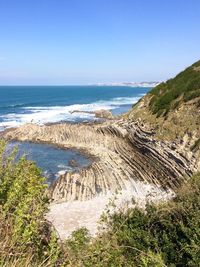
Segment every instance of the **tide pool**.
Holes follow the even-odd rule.
[[[21,142],[13,141],[8,143],[7,148],[7,152],[11,151],[14,147],[18,147],[17,159],[24,155],[25,155],[27,159],[35,162],[42,170],[43,174],[47,179],[47,183],[50,184],[55,181],[60,174],[66,171],[74,171],[87,166],[91,163],[91,159],[90,159],[85,155],[76,150],[70,149],[63,149],[53,145],[47,144],[42,144],[27,142]]]

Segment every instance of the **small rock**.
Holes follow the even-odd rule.
[[[74,167],[78,167],[79,166],[78,162],[74,159],[71,159],[69,162],[69,166]]]
[[[112,119],[113,117],[112,113],[108,110],[100,109],[102,110],[98,110],[93,113],[95,113],[95,117],[99,118]]]

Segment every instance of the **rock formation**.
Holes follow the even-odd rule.
[[[94,114],[96,118],[111,119],[113,119],[113,115],[112,114],[109,110],[101,109],[100,110],[92,111],[83,111],[77,110],[71,111],[71,114],[76,113],[81,113]]]
[[[78,162],[74,159],[71,159],[69,162],[69,166],[74,167],[78,167],[79,166]]]
[[[188,153],[185,150],[181,145],[170,142],[159,141],[155,141],[154,134],[139,123],[131,120],[117,120],[109,121],[99,124],[60,124],[41,126],[31,124],[27,124],[4,134],[5,139],[29,140],[35,142],[45,142],[57,144],[64,147],[75,147],[85,151],[95,158],[91,165],[88,167],[76,172],[67,172],[63,175],[51,186],[50,191],[51,197],[54,201],[59,202],[71,200],[88,200],[100,195],[105,195],[109,192],[114,192],[121,189],[125,189],[134,186],[134,181],[137,180],[147,182],[165,188],[176,188],[180,183],[184,177],[190,176],[193,172],[197,170],[197,160]]]

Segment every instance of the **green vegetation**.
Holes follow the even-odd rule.
[[[46,192],[46,185],[39,169],[35,165],[35,164],[22,158],[18,161],[15,160],[16,150],[12,151],[9,155],[5,155],[6,142],[0,140],[0,266],[40,266],[41,263],[46,263],[42,266],[54,266],[58,260],[58,256],[60,251],[57,245],[57,239],[52,231],[51,232],[50,226],[46,221],[44,217],[48,209],[48,200]]]
[[[5,143],[1,141],[0,148],[0,261],[0,266],[31,266],[35,267],[44,266],[97,267],[164,267],[187,266],[195,267],[200,266],[200,174],[197,174],[181,187],[178,191],[176,196],[173,200],[157,205],[149,203],[144,210],[136,207],[120,213],[111,213],[108,209],[102,217],[102,226],[107,228],[100,235],[92,239],[89,235],[87,229],[80,229],[72,234],[71,238],[64,243],[58,242],[56,235],[52,228],[45,219],[45,215],[48,210],[48,199],[46,195],[46,187],[44,183],[44,179],[41,175],[40,170],[31,162],[23,158],[18,161],[14,161],[16,151],[12,152],[9,156],[5,157]]]
[[[107,213],[106,219],[106,223],[108,227],[108,231],[94,240],[92,244],[87,243],[84,251],[74,255],[74,251],[68,254],[75,266],[96,266],[109,267],[114,266],[158,267],[171,266],[169,267],[182,266],[200,266],[200,174],[196,174],[189,182],[185,184],[178,190],[176,198],[166,203],[158,205],[152,204],[148,204],[145,211],[139,208],[132,208],[124,213],[117,213],[113,215]],[[78,244],[79,238],[75,241],[73,236],[72,241]],[[77,246],[75,251],[78,251]]]
[[[159,117],[160,116],[166,116],[169,111],[177,108],[182,102],[186,102],[196,98],[200,98],[200,60],[194,64],[179,74],[173,79],[171,79],[164,83],[162,83],[150,91],[149,95],[153,96],[152,97],[150,103],[150,110]],[[197,106],[200,106],[200,100],[197,101]]]

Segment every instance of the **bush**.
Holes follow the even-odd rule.
[[[42,177],[41,172],[34,163],[22,158],[16,162],[16,148],[8,155],[6,155],[6,144],[4,141],[0,141],[0,218],[1,222],[0,229],[0,247],[4,249],[0,249],[0,263],[4,266],[17,266],[23,263],[29,264],[29,266],[33,266],[37,263],[42,262],[47,259],[47,262],[55,263],[58,259],[58,256],[55,260],[55,253],[58,253],[58,249],[57,238],[53,238],[54,234],[52,233],[51,228],[45,219],[45,215],[48,210],[48,206],[49,202],[47,197],[46,190],[47,185],[43,182],[46,180]]]

